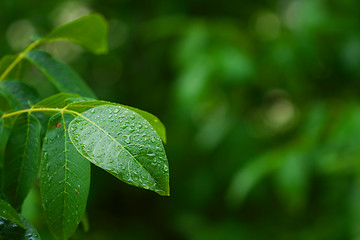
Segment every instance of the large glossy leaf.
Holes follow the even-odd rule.
[[[24,223],[26,227],[26,229],[24,229],[20,227],[16,224],[1,217],[0,218],[0,239],[9,240],[40,240],[40,236],[37,231],[25,218],[20,215],[21,219]]]
[[[165,127],[161,121],[155,116],[145,111],[132,107],[116,103],[108,102],[109,101],[92,100],[88,100],[84,98],[71,98],[66,101],[70,103],[69,104],[66,108],[79,112],[83,112],[89,109],[97,106],[106,105],[111,105],[120,106],[131,110],[135,112],[141,116],[149,122],[156,131],[163,141],[166,143],[166,131]]]
[[[0,199],[0,217],[2,217],[12,222],[25,229],[26,228],[19,215],[15,209],[8,203],[4,200]]]
[[[39,121],[32,115],[26,113],[20,115],[16,118],[6,147],[3,168],[3,191],[8,201],[16,208],[20,208],[25,198],[29,192],[37,175],[40,156],[40,133],[41,127]]]
[[[71,68],[66,64],[53,58],[49,53],[42,51],[38,50],[34,50],[27,53],[24,57],[27,59],[37,67],[42,73],[46,75],[49,80],[50,80],[59,91],[71,93],[78,94],[85,97],[90,97],[95,98],[95,95],[78,74]]]
[[[106,21],[101,15],[97,14],[91,14],[71,22],[58,27],[55,29],[41,40],[43,42],[48,42],[52,41],[65,40],[73,42],[78,44],[82,46],[95,54],[99,54],[107,52],[107,38],[108,26]]]
[[[84,215],[90,182],[90,164],[75,148],[71,142],[68,135],[68,125],[74,118],[73,114],[65,113],[59,113],[50,118],[47,132],[44,140],[41,164],[40,185],[42,203],[50,229],[58,239],[68,239],[76,229],[81,219]]]
[[[15,79],[19,80],[24,78],[30,66],[30,64],[26,61],[20,61],[20,62],[16,64],[16,65],[6,76],[7,79]],[[5,55],[0,61],[0,75],[4,72],[5,72],[7,68],[11,65],[18,56],[16,55]]]
[[[0,83],[0,93],[5,96],[9,100],[12,107],[12,108],[17,109],[23,109],[27,108],[33,104],[41,100],[40,99],[38,93],[31,87],[20,81],[14,80],[5,80]]]
[[[138,114],[128,109],[119,106],[105,105],[93,108],[83,113],[71,122],[69,128],[70,137],[76,148],[91,162],[109,172],[121,180],[129,184],[154,191],[161,195],[169,195],[169,179],[168,164],[162,141],[152,126],[142,117]]]

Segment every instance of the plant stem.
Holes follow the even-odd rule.
[[[64,108],[31,108],[29,109],[21,110],[13,112],[7,113],[1,116],[2,118],[6,118],[18,115],[24,113],[41,112],[62,112],[71,113],[76,115],[80,115],[80,113]]]
[[[18,54],[17,58],[10,64],[0,77],[0,82],[5,79],[5,78],[24,57],[24,56],[34,48],[38,46],[41,42],[41,40],[38,40],[34,42],[27,47],[22,52]]]

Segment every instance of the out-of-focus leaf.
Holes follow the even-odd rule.
[[[25,229],[27,229],[26,228],[19,215],[15,209],[8,203],[4,200],[0,199],[0,217],[2,217],[12,222]]]
[[[91,109],[81,114],[70,123],[69,132],[71,140],[80,153],[93,163],[128,184],[155,191],[159,194],[165,196],[169,195],[169,177],[168,164],[163,145],[160,138],[152,126],[143,118],[138,114],[128,109],[119,106],[103,105]]]
[[[298,153],[294,151],[284,156],[284,162],[280,165],[278,170],[276,173],[276,179],[277,189],[281,198],[290,211],[295,212],[295,213],[301,211],[305,206],[306,201],[307,197],[308,183],[308,170],[306,164],[306,159],[303,153]]]
[[[30,66],[29,62],[25,61],[19,61],[21,62],[17,63],[15,67],[7,74],[6,78],[9,79],[13,79],[20,80],[24,78]],[[0,61],[0,75],[9,67],[18,56],[16,55],[5,55]]]
[[[230,206],[238,206],[247,197],[249,193],[255,186],[261,180],[266,176],[278,168],[280,163],[283,162],[282,151],[275,151],[266,153],[255,159],[250,161],[249,164],[242,168],[237,172],[233,178],[227,193],[227,200]]]
[[[68,239],[75,231],[84,214],[90,185],[90,162],[82,156],[75,148],[69,139],[68,126],[70,121],[74,119],[74,115],[67,113],[58,113],[49,120],[48,130],[45,137],[43,147],[41,164],[40,183],[41,196],[46,218],[50,228],[54,235],[59,239]]]
[[[3,191],[7,199],[15,209],[19,209],[30,190],[36,177],[38,170],[40,154],[40,131],[41,127],[38,119],[27,113],[20,115],[15,119],[8,142],[6,146],[3,167]]]
[[[38,93],[31,87],[20,81],[14,80],[5,80],[0,83],[0,93],[5,96],[9,100],[11,105],[13,109],[24,109],[29,107],[33,104],[41,100],[40,99]]]
[[[39,234],[35,228],[24,218],[20,215],[21,219],[24,223],[26,229],[21,228],[21,227],[14,223],[5,219],[5,218],[0,217],[0,239],[9,240],[39,240],[41,239]]]
[[[90,88],[86,84],[82,79],[74,70],[64,63],[55,59],[49,54],[46,52],[38,50],[34,50],[27,53],[24,57],[32,63],[42,72],[43,72],[59,91],[77,94],[86,97],[96,98],[94,94]]]
[[[107,41],[108,25],[105,19],[101,15],[97,14],[90,14],[76,20],[60,26],[56,28],[50,33],[40,40],[43,42],[49,42],[53,41],[64,40],[73,42],[82,46],[88,50],[96,54],[101,54],[107,52]]]

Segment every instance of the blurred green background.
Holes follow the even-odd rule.
[[[66,43],[52,43],[43,47],[78,71],[100,98],[134,106],[159,116],[167,127],[168,139],[166,146],[170,167],[171,198],[161,197],[151,192],[126,185],[98,168],[92,166],[92,180],[87,210],[91,229],[87,234],[80,227],[72,239],[182,239],[197,240],[278,239],[305,240],[360,239],[360,2],[356,0],[305,0],[219,1],[189,0],[157,1],[100,0],[52,1],[0,0],[0,55],[10,54],[20,51],[32,38],[46,34],[54,27],[92,12],[102,13],[110,24],[109,41],[110,51],[107,55],[95,56],[72,44]],[[43,240],[52,239],[44,221],[38,196],[38,186],[35,186],[25,203],[23,213],[39,230]],[[38,89],[44,98],[56,92],[36,69],[31,69],[26,81]]]

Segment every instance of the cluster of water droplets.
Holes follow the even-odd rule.
[[[161,140],[152,126],[143,117],[132,111],[122,107],[110,105],[103,105],[91,109],[84,113],[72,122],[70,131],[73,137],[74,143],[81,152],[86,156],[95,164],[101,167],[127,183],[156,191],[161,193],[164,184],[166,184],[164,180],[168,177],[168,166],[166,157]]]

